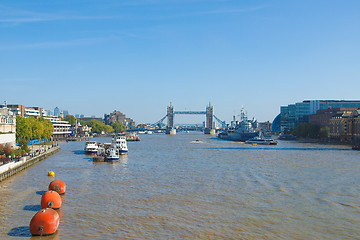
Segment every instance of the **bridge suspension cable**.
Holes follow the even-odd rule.
[[[150,125],[152,126],[156,126],[164,121],[164,119],[169,115],[165,115],[165,116],[155,123],[153,124]]]
[[[214,115],[213,116],[218,123],[221,123],[219,124],[223,127],[226,127],[226,125],[225,121],[220,120],[219,118]]]

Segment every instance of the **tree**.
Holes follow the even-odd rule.
[[[105,124],[97,120],[93,119],[90,121],[84,122],[84,124],[92,128],[92,132],[97,133],[108,132],[106,133],[114,132],[114,131],[113,127],[109,125],[105,125]]]
[[[319,135],[320,138],[325,139],[326,139],[330,137],[330,128],[328,127],[322,127],[324,128],[320,128]]]
[[[53,125],[50,120],[42,118],[36,119],[34,117],[24,118],[20,116],[17,116],[16,119],[17,123],[16,130],[16,142],[19,143],[20,147],[22,148],[24,144],[27,146],[29,140],[34,139],[42,139],[40,138],[48,139],[52,136],[53,132]]]
[[[114,132],[114,131],[113,127],[109,125],[105,125],[105,132],[109,133]]]
[[[126,131],[126,128],[124,124],[122,123],[112,123],[111,125],[115,132],[117,133]]]
[[[6,143],[8,144],[5,144],[5,147],[4,145],[2,150],[5,156],[8,157],[10,156],[12,152],[12,148],[11,148],[10,144]]]
[[[65,120],[69,122],[69,124],[74,125],[76,124],[77,119],[72,115],[67,114],[65,118],[67,119]]]
[[[41,137],[45,139],[49,139],[53,134],[54,130],[53,125],[50,120],[46,119],[45,119],[41,117],[37,120],[42,124],[43,130],[42,135]]]
[[[99,120],[92,119],[91,121],[85,122],[86,125],[91,127],[92,128],[92,132],[96,133],[100,133],[105,132],[105,124],[98,121]]]
[[[43,135],[44,130],[44,126],[43,126],[42,122],[41,122],[33,117],[28,117],[30,118],[26,118],[26,123],[30,126],[32,135],[31,134],[31,139],[41,139]]]
[[[320,127],[319,126],[308,123],[303,122],[298,125],[295,131],[295,135],[299,137],[308,138],[318,138],[319,136]]]
[[[25,118],[18,115],[16,117],[16,141],[19,143],[22,139],[27,140],[27,141],[31,139],[32,135],[31,127],[30,126],[27,122]]]
[[[24,152],[28,152],[32,151],[28,148],[28,140],[27,142],[24,138],[23,140],[20,140],[19,145],[21,150],[23,150]]]

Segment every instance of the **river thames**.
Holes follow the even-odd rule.
[[[344,146],[309,144],[281,140],[277,146],[254,146],[235,142],[220,140],[213,136],[208,136],[201,133],[180,133],[175,136],[158,134],[141,135],[141,142],[128,142],[129,154],[121,157],[121,161],[114,163],[93,163],[90,155],[84,155],[84,142],[60,143],[60,152],[0,183],[0,239],[360,239],[360,152]],[[48,171],[54,171],[57,179],[66,181],[67,191],[63,197],[63,205],[58,211],[60,215],[60,224],[56,234],[45,237],[31,237],[29,230],[29,223],[34,214],[40,210],[41,194],[46,190],[52,178],[47,176]],[[111,138],[93,138],[100,142],[110,142]],[[202,142],[196,143],[196,138]]]

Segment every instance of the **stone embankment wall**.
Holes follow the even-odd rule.
[[[20,158],[18,161],[14,161],[0,166],[0,182],[9,177],[17,173],[46,158],[56,153],[60,150],[60,146],[56,146],[40,154],[33,157],[28,156]]]
[[[8,143],[9,144],[13,147],[15,147],[15,139],[16,141],[15,133],[1,133],[0,136],[0,144],[4,145]]]

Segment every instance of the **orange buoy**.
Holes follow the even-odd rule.
[[[58,213],[54,210],[50,208],[44,208],[38,212],[34,215],[30,222],[30,231],[32,235],[36,236],[49,235],[55,233],[59,225],[59,217]]]
[[[56,209],[61,207],[62,201],[60,195],[55,191],[51,190],[46,192],[42,195],[41,202],[41,207],[44,208],[51,208]]]
[[[60,194],[64,194],[66,191],[66,185],[64,181],[60,180],[56,180],[52,181],[49,185],[48,191],[49,190],[53,190]]]

